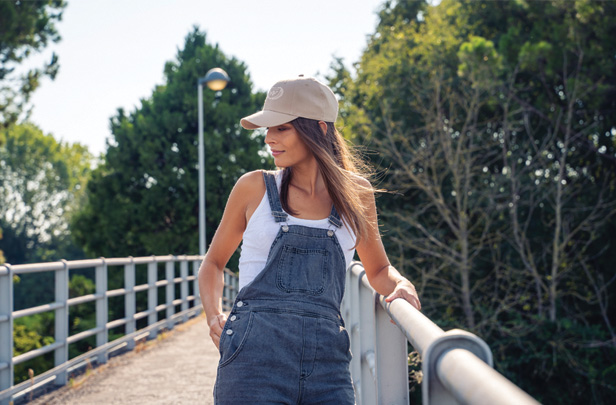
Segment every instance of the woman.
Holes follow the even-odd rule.
[[[199,282],[202,302],[210,329],[210,336],[221,354],[214,394],[216,403],[321,403],[354,404],[354,394],[349,371],[349,338],[340,315],[340,304],[344,290],[345,272],[356,250],[372,286],[389,301],[402,297],[420,310],[420,303],[414,286],[390,265],[379,235],[373,188],[358,172],[357,161],[334,126],[338,111],[337,99],[329,88],[314,78],[301,77],[276,83],[269,92],[262,111],[242,119],[241,124],[245,129],[267,128],[266,143],[270,148],[279,172],[254,171],[241,177],[230,194],[223,217],[200,269]],[[228,319],[221,309],[224,266],[243,239],[239,268],[240,290]]]

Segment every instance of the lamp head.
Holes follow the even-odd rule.
[[[200,80],[205,83],[206,83],[209,88],[214,91],[218,91],[223,90],[226,86],[230,79],[227,73],[223,69],[219,68],[213,68],[208,71],[203,79]]]

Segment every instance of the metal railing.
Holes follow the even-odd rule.
[[[104,365],[111,353],[121,349],[130,350],[134,348],[137,341],[146,338],[155,338],[160,330],[173,328],[176,323],[185,321],[201,311],[197,276],[202,256],[170,256],[100,259],[16,265],[0,265],[0,404],[5,405],[35,389],[47,384],[65,385],[69,374],[94,362]],[[19,318],[50,311],[54,311],[54,343],[13,357],[13,321]],[[55,276],[55,302],[16,311],[13,310],[13,275],[52,271]],[[54,352],[54,368],[34,377],[29,381],[14,385],[14,366],[50,352]],[[96,327],[69,336],[69,311],[72,306],[95,301]],[[69,299],[69,272],[75,269],[94,269],[95,293]],[[237,291],[237,276],[225,269],[224,279],[223,308],[230,309]],[[92,336],[96,336],[96,347],[79,356],[69,360],[69,345]],[[108,298],[124,296],[124,318],[108,320]],[[109,267],[124,267],[124,287],[108,291],[108,272],[115,270]],[[147,284],[135,285],[136,265],[147,265]],[[136,313],[136,298],[138,292],[147,292],[147,310]],[[109,342],[109,330],[124,325],[124,336]],[[158,290],[161,286],[165,288],[165,303],[158,304]],[[158,264],[165,264],[165,279],[158,280]],[[137,330],[137,321],[147,317],[147,326]],[[176,299],[175,290],[179,283],[180,294]],[[159,321],[159,314],[163,310],[165,315]],[[179,278],[175,274],[179,264]],[[193,294],[189,293],[191,283]]]
[[[403,300],[398,299],[388,304],[370,285],[360,262],[354,262],[347,272],[347,287],[343,301],[342,312],[350,332],[352,353],[351,370],[358,405],[387,404],[409,404],[407,340],[422,358],[422,404],[427,405],[470,404],[509,404],[514,405],[537,404],[538,402],[492,368],[492,354],[487,344],[477,336],[465,331],[456,329],[445,332],[419,311]],[[396,325],[390,322],[392,318]]]
[[[197,274],[202,256],[153,256],[149,257],[67,261],[0,267],[0,405],[5,405],[39,387],[48,384],[65,385],[69,374],[94,362],[103,365],[114,350],[135,348],[135,342],[145,338],[154,338],[161,329],[172,329],[176,323],[184,321],[200,312]],[[351,369],[358,405],[409,404],[408,365],[408,341],[422,358],[422,386],[423,404],[537,404],[535,400],[493,369],[490,349],[485,342],[473,334],[460,330],[444,331],[405,301],[400,299],[388,304],[369,284],[360,262],[354,262],[349,268],[342,310],[350,334],[352,354]],[[54,343],[13,357],[13,321],[18,318],[54,310],[55,332]],[[55,302],[13,312],[13,275],[52,271],[55,275]],[[14,385],[13,366],[54,351],[55,367],[25,382]],[[96,327],[69,336],[69,307],[89,302],[96,302]],[[95,294],[69,298],[68,287],[70,269],[95,269]],[[223,309],[230,310],[237,293],[237,277],[227,269],[224,276]],[[96,335],[96,347],[77,357],[68,360],[68,345]],[[124,318],[108,320],[108,298],[125,296]],[[109,267],[124,267],[124,287],[109,291],[107,285]],[[147,291],[148,310],[136,313],[136,293]],[[147,284],[135,285],[136,265],[147,265]],[[122,325],[126,328],[124,337],[108,342],[109,330]],[[158,304],[158,289],[165,287],[165,303]],[[158,280],[158,265],[165,265],[165,279]],[[147,326],[137,330],[136,321],[147,317]],[[175,287],[179,283],[180,296],[175,299]],[[158,320],[158,313],[165,311],[164,319]],[[194,294],[189,295],[189,282]],[[175,277],[178,264],[180,276]]]

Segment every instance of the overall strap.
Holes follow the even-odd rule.
[[[335,226],[339,229],[342,225],[342,222],[337,211],[333,205],[332,204],[332,209],[331,211],[328,219],[330,224]]]
[[[263,176],[266,186],[267,193],[270,206],[271,212],[274,218],[277,223],[282,222],[286,222],[288,216],[283,210],[280,202],[277,184],[276,183],[275,176],[272,172],[263,171]]]

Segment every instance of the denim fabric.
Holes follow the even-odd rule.
[[[274,220],[282,225],[270,249],[267,262],[262,272],[239,292],[222,333],[219,346],[221,355],[214,391],[215,404],[355,404],[349,365],[351,358],[349,337],[340,314],[340,305],[344,291],[345,275],[345,258],[335,235],[336,230],[343,225],[334,207],[330,215],[330,229],[322,229],[286,224],[287,214],[282,210],[274,177],[271,173],[264,172],[270,206]]]

